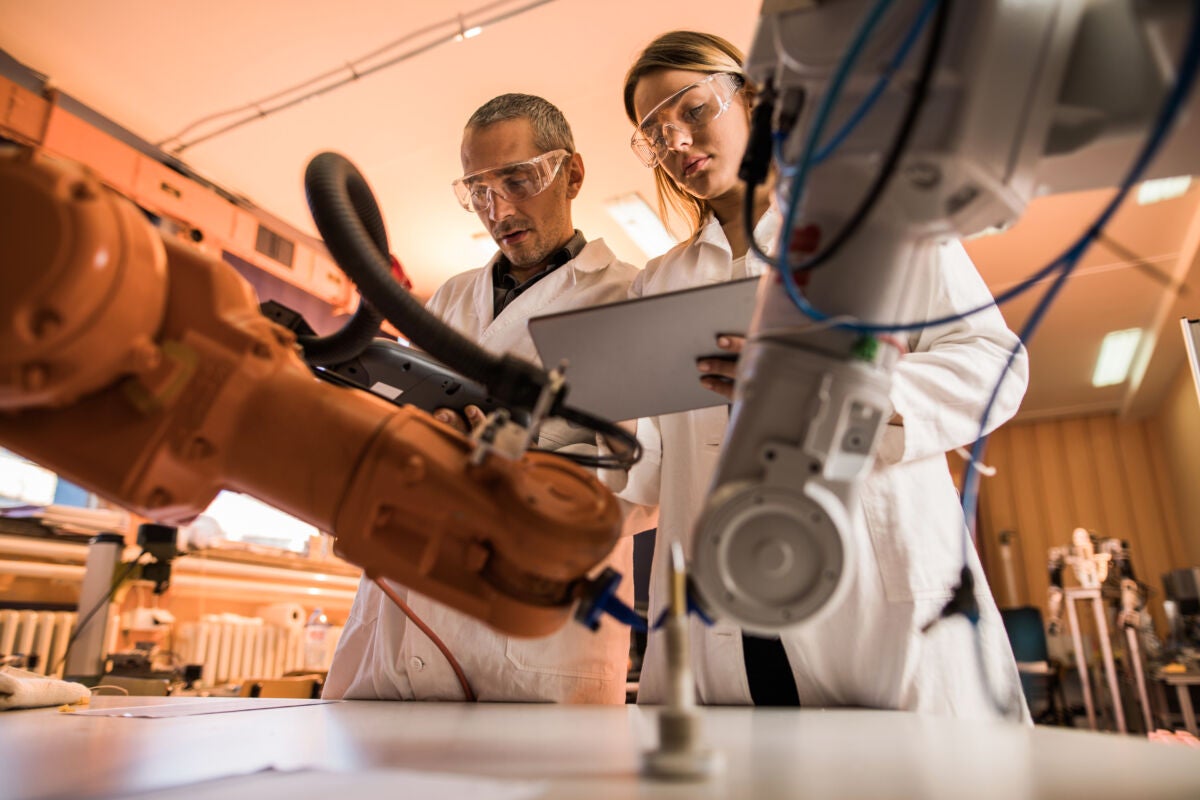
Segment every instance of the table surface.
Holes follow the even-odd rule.
[[[47,709],[7,712],[0,716],[0,798],[105,797],[176,788],[162,797],[241,796],[238,792],[213,794],[213,784],[198,783],[269,770],[331,770],[338,774],[311,773],[313,780],[333,781],[358,800],[377,795],[354,783],[375,770],[396,769],[535,785],[534,797],[620,800],[624,798],[1005,798],[1200,798],[1200,750],[1121,735],[936,718],[884,711],[706,708],[702,712],[706,740],[722,754],[725,768],[711,781],[686,784],[651,781],[639,775],[640,753],[656,741],[654,708],[378,702],[359,701],[156,719],[86,716]],[[93,708],[199,701],[194,699],[94,697]],[[275,796],[258,788],[252,796]],[[274,780],[271,772],[252,780]]]

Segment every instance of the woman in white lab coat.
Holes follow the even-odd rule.
[[[764,704],[875,707],[971,717],[995,717],[994,706],[984,689],[968,622],[952,618],[923,635],[919,629],[940,612],[961,569],[962,516],[944,453],[975,440],[979,417],[1017,339],[995,309],[913,335],[896,371],[890,397],[900,424],[888,425],[876,463],[861,492],[862,514],[850,534],[855,560],[845,601],[818,622],[784,633],[779,642],[746,636],[734,626],[719,621],[710,628],[692,617],[693,668],[701,702],[713,704]],[[692,221],[693,236],[647,266],[630,289],[635,297],[760,274],[763,264],[747,259],[740,214],[745,190],[736,173],[749,133],[750,91],[742,77],[741,52],[717,36],[675,31],[655,39],[630,69],[625,86],[625,107],[633,125],[668,118],[677,124],[637,129],[664,134],[654,142],[635,137],[635,152],[654,169],[661,201]],[[667,601],[667,547],[676,540],[690,553],[693,528],[704,503],[728,421],[727,406],[638,420],[638,434],[648,455],[628,476],[609,479],[626,500],[660,506],[650,595],[652,619]],[[948,242],[934,266],[912,277],[925,300],[924,319],[941,317],[989,302],[990,294],[960,245]],[[1026,717],[1011,650],[974,551],[970,554],[981,610],[982,658],[995,692]],[[638,702],[659,703],[665,699],[665,641],[656,633],[649,638]],[[1011,417],[1017,409],[1027,382],[1027,363],[1022,352],[991,414],[992,428]],[[772,245],[781,222],[764,187],[755,198],[756,240],[765,248]],[[719,388],[724,367],[714,360],[704,382]],[[673,116],[651,116],[673,106]]]
[[[539,639],[512,638],[494,631],[475,620],[394,584],[419,617],[443,640],[460,663],[479,701],[624,703],[629,644],[629,628],[607,619],[596,633],[572,622],[551,637]],[[530,317],[623,299],[637,269],[618,260],[601,239],[588,242],[577,256],[532,285],[493,319],[492,265],[460,274],[441,286],[428,303],[428,309],[490,352],[511,354],[535,362],[539,360],[526,326]],[[324,692],[326,698],[421,700],[463,700],[463,690],[443,655],[372,582],[362,581],[339,644]],[[545,449],[594,449],[594,433],[552,418],[543,426],[539,445]],[[606,562],[625,575],[632,569],[632,539],[624,536]]]

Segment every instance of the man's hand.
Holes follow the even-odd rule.
[[[702,375],[700,379],[702,385],[732,402],[734,391],[734,382],[739,355],[744,347],[745,337],[726,334],[717,336],[717,346],[729,353],[729,357],[706,358],[697,360],[697,366]]]
[[[465,409],[465,416],[454,410],[447,408],[440,408],[434,411],[433,415],[435,419],[456,429],[461,433],[466,434],[484,421],[486,416],[478,406],[468,405]]]

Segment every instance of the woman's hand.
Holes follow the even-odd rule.
[[[700,381],[704,387],[718,393],[732,403],[734,391],[734,382],[739,355],[743,349],[745,337],[723,334],[717,337],[717,344],[719,348],[728,352],[730,356],[699,359],[696,363],[702,375]]]

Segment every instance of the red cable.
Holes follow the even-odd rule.
[[[442,653],[455,673],[464,692],[465,697],[468,702],[476,702],[477,699],[460,665],[443,641],[423,622],[406,602],[380,578],[375,578],[374,582],[384,593],[419,630],[423,632]]]

